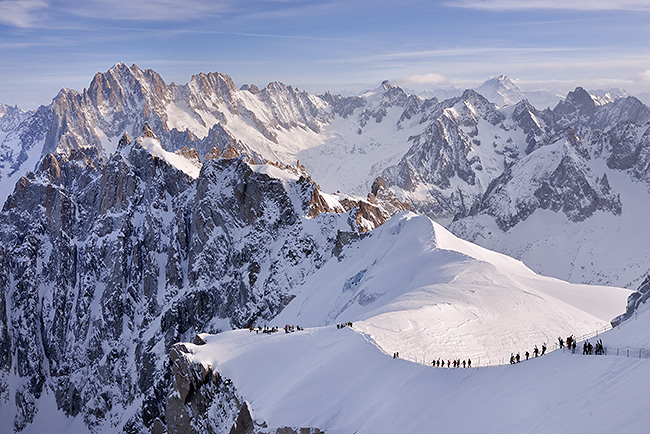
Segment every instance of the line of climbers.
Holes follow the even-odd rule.
[[[261,332],[270,335],[279,331],[279,329],[277,326],[273,327],[261,326],[257,327],[249,326],[249,333],[255,331],[257,335]],[[284,329],[286,334],[295,331],[301,331],[305,329],[299,325],[293,326],[295,325],[285,325]]]
[[[568,349],[570,349],[574,352],[575,352],[577,344],[577,340],[572,335],[566,338],[566,345]],[[563,339],[560,337],[558,337],[559,348],[561,349],[563,348],[565,343]]]
[[[271,327],[263,326],[265,327],[260,326],[256,328],[252,326],[248,328],[250,332],[251,332],[255,331],[258,335],[260,332],[271,335],[273,333],[278,332],[278,327]]]
[[[352,327],[353,323],[352,322],[349,322],[345,323],[337,324],[337,329],[342,329],[348,326],[351,327]]]
[[[604,347],[602,341],[602,339],[598,339],[595,346],[587,340],[583,343],[583,355],[589,355],[593,354],[598,355],[604,355],[605,353]],[[573,354],[575,354],[577,345],[576,339],[572,335],[566,339],[566,344],[567,348],[571,350]],[[561,337],[558,340],[560,349],[564,348],[564,342]]]
[[[465,360],[456,359],[452,361],[447,359],[447,368],[453,367],[454,368],[461,368],[461,364],[463,368],[471,368],[471,359],[467,358],[469,359]],[[445,368],[445,361],[438,359],[432,361],[432,367],[440,367]]]
[[[546,353],[547,347],[546,343],[544,342],[541,347],[541,352],[537,345],[534,346],[533,353],[534,357],[537,357],[542,356]],[[520,362],[521,361],[521,357],[519,353],[518,352],[515,356],[512,352],[510,358],[510,364],[515,364]],[[531,355],[528,350],[524,353],[525,359],[525,360],[529,360],[529,359]]]

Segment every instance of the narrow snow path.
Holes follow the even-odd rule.
[[[650,378],[650,363],[646,360],[609,357],[579,357],[557,352],[519,364],[477,369],[439,369],[391,358],[350,328],[337,329],[334,325],[286,334],[282,332],[271,336],[241,330],[206,337],[207,346],[188,345],[195,360],[212,365],[226,377],[232,379],[239,392],[250,404],[254,417],[263,419],[271,426],[317,427],[329,433],[408,433],[441,431],[451,433],[574,433],[644,432],[647,424],[642,414],[650,407],[650,398],[643,378]]]

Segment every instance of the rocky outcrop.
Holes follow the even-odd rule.
[[[156,424],[158,431],[173,434],[208,433],[227,433],[230,427],[250,427],[251,431],[242,429],[236,432],[252,432],[253,424],[247,405],[237,393],[230,380],[223,378],[209,366],[204,366],[200,363],[192,362],[187,356],[189,350],[182,344],[177,344],[172,349],[169,356],[172,385],[167,396],[165,412],[161,417],[165,418],[166,424],[157,418]]]
[[[618,215],[622,213],[622,204],[619,196],[610,187],[606,174],[601,177],[595,176],[578,151],[570,142],[561,140],[551,147],[544,149],[545,161],[541,169],[537,160],[530,156],[509,168],[491,183],[481,200],[471,212],[473,214],[484,213],[493,216],[500,229],[506,231],[532,215],[537,209],[541,209],[564,213],[569,220],[575,222],[583,221],[590,217],[598,210]]]
[[[620,323],[629,319],[635,314],[642,304],[645,304],[650,297],[650,276],[646,276],[645,280],[641,284],[628,298],[626,309],[625,313],[614,318],[611,322],[612,327],[617,327]]]
[[[343,118],[348,118],[357,109],[364,106],[366,102],[363,98],[356,96],[345,97],[340,95],[335,95],[327,91],[325,94],[320,95],[320,98],[327,102],[332,109],[333,113],[338,115]]]
[[[172,384],[168,394],[165,415],[166,425],[158,418],[154,424],[153,434],[201,434],[205,433],[216,434],[325,434],[319,428],[302,428],[282,427],[270,429],[262,419],[253,420],[249,404],[239,395],[231,380],[224,378],[210,366],[206,366],[191,359],[191,353],[184,344],[176,344],[172,349],[169,356]]]

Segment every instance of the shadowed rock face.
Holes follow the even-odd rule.
[[[430,115],[430,123],[422,134],[409,138],[413,145],[397,164],[384,170],[382,177],[387,185],[397,190],[400,198],[409,203],[414,210],[426,214],[435,219],[459,219],[480,214],[490,214],[504,231],[529,217],[536,209],[547,209],[564,214],[573,222],[587,220],[597,209],[620,216],[623,206],[616,192],[612,190],[606,177],[591,173],[592,159],[605,159],[609,168],[628,171],[632,177],[647,181],[649,137],[647,123],[650,119],[650,109],[633,97],[619,99],[609,104],[597,105],[585,89],[577,88],[552,110],[538,111],[525,100],[517,104],[509,111],[499,111],[476,92],[466,91],[461,97],[444,101]],[[548,146],[556,146],[560,141],[570,150],[568,158],[559,159],[553,167],[544,166],[544,173],[538,173],[534,161],[547,159]],[[525,137],[525,144],[509,139],[502,148],[493,143],[494,151],[480,150],[491,143],[481,143],[507,134],[514,138],[517,131]],[[491,136],[480,132],[487,128],[498,133]],[[490,153],[494,154],[491,162],[485,159]]]
[[[636,291],[629,295],[627,302],[626,312],[613,319],[611,323],[614,328],[622,322],[631,318],[642,304],[646,303],[650,296],[650,276],[646,276],[646,277]]]
[[[0,393],[17,404],[14,426],[21,430],[33,420],[39,398],[46,388],[54,393],[59,408],[68,415],[82,417],[91,429],[111,424],[116,431],[142,432],[151,430],[156,419],[159,428],[167,423],[164,412],[171,373],[166,354],[174,343],[187,340],[199,332],[215,332],[271,319],[291,300],[291,289],[330,258],[336,244],[341,242],[340,228],[347,226],[352,234],[359,231],[354,215],[361,206],[358,201],[346,208],[312,210],[317,205],[312,199],[322,194],[307,176],[294,181],[281,180],[253,170],[242,158],[213,158],[204,162],[198,179],[191,178],[125,137],[119,151],[104,161],[96,149],[72,150],[66,155],[45,155],[37,171],[21,179],[0,214]],[[381,224],[394,213],[381,210],[375,202],[375,224]],[[133,405],[139,410],[127,422],[117,416]],[[196,154],[187,149],[180,154],[196,160]],[[13,372],[23,380],[16,383],[7,380]],[[17,389],[8,389],[10,383],[22,385]],[[154,134],[146,127],[143,137]]]
[[[243,400],[230,380],[223,377],[210,366],[205,366],[197,362],[193,362],[189,356],[190,352],[184,344],[176,344],[171,350],[169,358],[170,362],[172,385],[168,394],[165,414],[167,421],[166,428],[159,418],[154,423],[153,433],[186,434],[218,433],[241,434],[325,434],[319,428],[300,428],[284,427],[269,429],[266,423],[260,420],[253,421],[248,403]]]

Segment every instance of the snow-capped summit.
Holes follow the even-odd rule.
[[[381,88],[382,88],[385,90],[389,90],[389,89],[397,87],[397,86],[393,84],[388,80],[383,80],[381,84]]]
[[[594,101],[599,105],[607,104],[615,101],[619,99],[627,97],[631,95],[626,91],[622,89],[616,88],[612,88],[608,89],[599,89],[589,90],[589,93]]]
[[[505,75],[498,75],[484,82],[480,87],[476,88],[476,91],[498,106],[503,107],[516,104],[517,103],[525,98],[523,91],[508,77]]]

